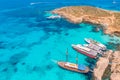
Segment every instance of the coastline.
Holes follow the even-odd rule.
[[[97,8],[89,6],[71,6],[69,7],[65,7],[53,10],[52,12],[53,14],[57,14],[68,20],[70,22],[76,24],[78,24],[82,22],[85,22],[97,25],[101,25],[102,28],[104,33],[112,36],[120,36],[120,22],[119,24],[120,18],[120,12],[113,11],[101,9],[102,8]],[[120,51],[115,51],[109,50],[107,51],[106,51],[104,56],[99,58],[96,64],[96,66],[93,71],[94,71],[93,76],[93,80],[102,80],[110,78],[108,79],[112,80],[119,80],[120,70],[120,65],[119,67],[120,62],[118,61],[120,61],[119,56],[120,58]]]
[[[71,6],[67,7],[63,7],[58,9],[53,10],[52,12],[53,14],[57,14],[68,20],[68,21],[73,23],[75,24],[83,22],[88,22],[94,24],[101,25],[103,28],[104,33],[106,34],[113,35],[113,34],[117,36],[120,36],[120,23],[119,25],[120,17],[120,12],[118,12],[107,10],[102,9],[89,6]]]
[[[120,51],[117,51],[113,52],[112,50],[108,50],[110,51],[105,52],[104,56],[99,58],[96,64],[96,67],[94,68],[93,79],[94,80],[104,80],[108,79],[113,80],[119,80],[120,74],[120,65],[119,67],[120,63],[119,60],[120,62],[120,57],[119,59],[120,55]]]

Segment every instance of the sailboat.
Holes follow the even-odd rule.
[[[89,67],[86,66],[81,64],[78,64],[78,54],[76,60],[76,64],[74,63],[68,62],[68,51],[67,49],[66,56],[66,62],[60,61],[57,62],[57,63],[60,67],[65,69],[68,70],[80,73],[88,73],[90,71]]]

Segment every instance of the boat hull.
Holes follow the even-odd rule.
[[[96,56],[91,55],[86,52],[83,51],[79,49],[73,47],[73,49],[74,49],[78,52],[83,54],[91,58],[96,58]]]
[[[89,72],[89,68],[87,67],[85,68],[87,69],[83,71],[81,70],[76,69],[78,68],[73,68],[65,66],[66,62],[58,62],[58,65],[62,68],[72,71],[80,73],[88,73]]]

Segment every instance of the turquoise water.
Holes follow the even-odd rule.
[[[84,38],[92,38],[102,43],[107,45],[109,41],[116,42],[116,39],[119,43],[119,38],[117,37],[112,37],[103,34],[102,29],[98,32],[94,32],[93,29],[97,25],[87,24],[89,23],[74,24],[70,23],[64,19],[47,20],[46,17],[52,14],[45,12],[54,9],[58,7],[70,5],[83,5],[86,3],[81,1],[80,3],[68,3],[66,4],[62,3],[58,5],[58,3],[52,4],[37,4],[30,6],[32,5],[27,4],[28,6],[20,7],[2,10],[0,12],[0,80],[89,80],[90,78],[89,74],[81,74],[65,70],[60,68],[56,63],[58,61],[65,61],[66,59],[65,53],[67,48],[68,48],[69,56],[69,61],[75,63],[75,59],[77,54],[78,53],[71,48],[71,44],[75,44],[79,43],[81,44],[85,44]],[[88,66],[93,63],[89,63],[89,58],[84,55],[80,54],[79,55],[79,63],[84,64]],[[119,10],[119,8],[110,8],[112,3],[108,2],[109,4],[105,6],[100,4],[93,5],[99,7],[101,6],[105,8],[117,10]],[[92,2],[88,2],[89,6],[90,5],[94,4]]]

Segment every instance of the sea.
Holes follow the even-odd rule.
[[[98,31],[96,31],[96,27],[98,27],[98,25],[94,25],[89,23],[85,23],[75,24],[71,23],[65,19],[64,18],[56,19],[48,19],[46,18],[52,15],[49,11],[51,11],[57,8],[68,6],[92,6],[109,10],[120,11],[120,0],[0,0],[0,80],[90,80],[92,76],[92,72],[90,72],[86,74],[78,73],[70,71],[60,68],[57,64],[58,61],[66,61],[66,50],[68,50],[68,61],[72,63],[76,63],[76,57],[78,54],[78,63],[81,64],[94,68],[96,60],[90,58],[73,50],[71,46],[73,44],[86,44],[86,43],[83,38],[91,38],[106,45],[108,49],[116,50],[116,45],[120,43],[120,38],[116,36],[111,36],[104,34],[102,28]]]

